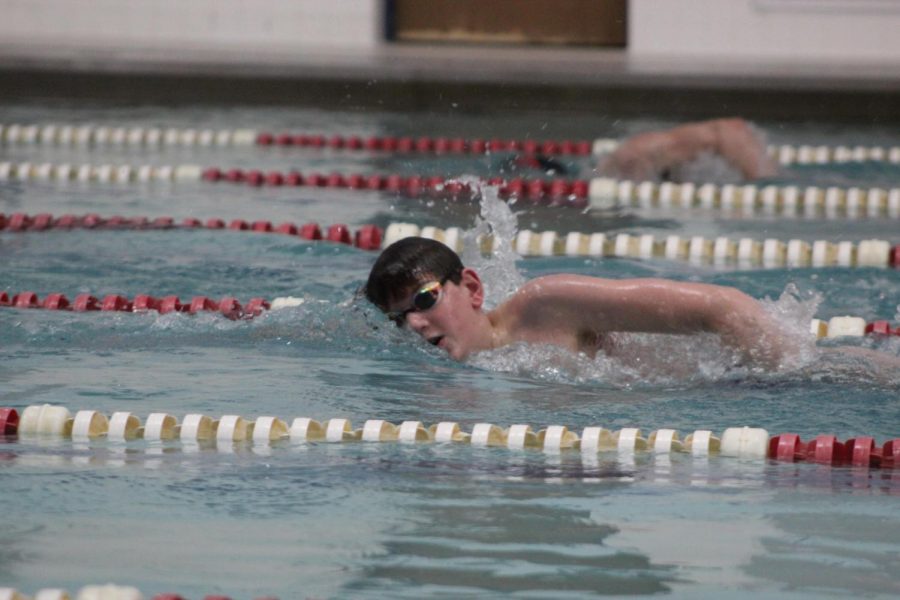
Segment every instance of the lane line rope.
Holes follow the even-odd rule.
[[[697,236],[686,238],[673,235],[657,238],[651,234],[638,235],[572,232],[562,235],[552,231],[538,232],[523,229],[512,242],[515,251],[523,257],[546,256],[581,256],[601,258],[615,258],[680,260],[702,265],[777,268],[818,267],[900,267],[900,245],[877,239],[833,242],[825,240],[806,241],[797,239],[785,241],[771,238],[760,241],[750,238],[733,239],[722,236],[713,239]],[[269,221],[257,221],[209,219],[204,222],[194,218],[187,218],[177,225],[171,217],[148,218],[115,216],[107,218],[94,214],[79,216],[68,214],[57,218],[47,213],[32,215],[17,213],[7,216],[0,212],[0,232],[23,233],[82,228],[88,230],[157,230],[205,228],[280,234],[297,237],[309,241],[326,241],[350,245],[366,250],[379,250],[404,237],[419,236],[437,240],[460,253],[463,248],[463,231],[459,228],[420,227],[409,223],[392,223],[385,230],[373,225],[363,225],[353,232],[344,224],[330,225],[324,234],[316,223],[308,223],[301,226],[288,222],[275,226]],[[482,253],[490,254],[500,248],[501,238],[486,234],[477,240]]]
[[[9,123],[0,125],[0,144],[93,147],[232,147],[269,146],[411,154],[483,154],[495,152],[573,156],[599,156],[614,151],[621,141],[611,138],[598,138],[593,140],[471,139],[422,136],[371,136],[285,132],[276,133],[251,129],[216,130],[209,129],[47,124],[42,125]],[[782,165],[799,164],[819,164],[876,161],[900,164],[900,146],[792,145],[768,145],[768,154]]]
[[[621,180],[606,178],[579,180],[493,177],[482,181],[486,185],[497,186],[500,198],[551,205],[604,210],[619,208],[719,210],[748,217],[758,213],[768,216],[824,216],[828,218],[890,217],[900,219],[900,188],[851,188],[784,185],[724,185]],[[299,186],[398,193],[414,197],[426,195],[440,198],[470,200],[479,196],[478,186],[459,180],[437,176],[361,174],[283,172],[254,169],[224,169],[189,164],[156,166],[150,165],[105,165],[0,162],[0,181],[9,180],[25,182],[44,181],[113,184],[193,182],[244,184],[254,186]]]
[[[10,295],[5,291],[0,291],[0,308],[35,309],[81,312],[91,312],[98,311],[143,313],[153,311],[163,314],[175,312],[193,314],[200,312],[217,312],[230,319],[250,319],[260,315],[263,311],[295,307],[304,303],[303,299],[292,297],[278,297],[270,301],[260,297],[253,298],[243,305],[235,297],[227,296],[217,301],[206,296],[193,296],[189,302],[182,302],[177,295],[159,295],[139,294],[131,298],[118,294],[109,294],[101,298],[85,293],[77,294],[72,301],[63,293],[49,293],[42,299],[34,291],[25,291]],[[900,336],[900,327],[894,327],[886,320],[866,321],[863,317],[837,316],[827,320],[811,319],[809,331],[817,338],[861,337],[867,335],[886,336],[895,335]]]
[[[658,238],[650,234],[639,235],[572,232],[562,235],[552,231],[538,232],[524,230],[518,232],[512,243],[516,252],[523,256],[582,256],[604,258],[662,259],[687,261],[704,265],[775,268],[790,267],[897,267],[900,263],[900,247],[883,240],[866,240],[856,243],[848,241],[840,242],[766,239],[761,241],[750,238],[732,239],[722,236],[712,239],[699,236],[684,238],[674,235]],[[422,227],[408,223],[393,223],[386,228],[383,243],[385,247],[404,237],[419,236],[440,241],[459,253],[463,248],[462,231],[458,228],[442,229],[430,226]],[[489,254],[499,249],[500,238],[485,235],[479,241],[482,253]]]
[[[47,213],[32,215],[26,213],[0,214],[0,232],[23,233],[44,232],[50,230],[63,230],[82,229],[91,231],[110,230],[156,231],[178,229],[201,229],[243,231],[294,236],[307,241],[322,241],[354,246],[364,250],[378,250],[382,243],[382,229],[373,225],[364,225],[352,232],[345,223],[329,225],[324,232],[316,222],[310,222],[300,225],[287,221],[276,226],[270,221],[247,221],[240,219],[233,219],[227,222],[221,219],[212,218],[204,221],[194,218],[185,218],[179,223],[167,216],[150,219],[146,217],[127,217],[119,216],[103,217],[94,213],[80,215],[67,214],[57,217]]]
[[[625,428],[615,431],[598,426],[584,427],[580,434],[560,424],[537,430],[526,424],[516,424],[505,428],[489,423],[477,423],[467,432],[456,422],[442,422],[428,426],[419,421],[405,421],[399,424],[372,418],[355,430],[347,418],[335,418],[319,421],[306,417],[297,417],[290,422],[271,416],[259,417],[255,421],[238,415],[226,415],[217,420],[202,414],[189,414],[180,422],[169,413],[151,413],[143,424],[132,412],[116,412],[109,416],[94,410],[79,410],[73,415],[66,407],[46,404],[27,406],[20,415],[14,408],[0,408],[0,429],[6,436],[50,436],[83,440],[105,438],[110,441],[146,440],[161,441],[247,443],[266,446],[278,441],[335,443],[347,442],[461,443],[484,447],[504,447],[514,450],[532,449],[553,453],[569,450],[586,454],[603,452],[667,454],[678,453],[707,457],[712,455],[785,461],[809,461],[835,465],[894,468],[900,458],[900,437],[889,440],[879,447],[872,436],[859,436],[840,442],[836,436],[824,433],[805,443],[797,434],[788,433],[772,436],[763,428],[728,427],[717,437],[709,430],[697,430],[681,438],[677,430],[664,428],[653,431],[645,437],[639,428]]]

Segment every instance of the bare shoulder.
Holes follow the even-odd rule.
[[[615,284],[615,280],[572,274],[555,274],[540,277],[530,280],[519,289],[508,301],[509,309],[518,314],[532,314],[536,311],[543,311],[552,306],[559,308],[595,293],[599,290]]]
[[[577,312],[586,303],[621,285],[621,281],[574,274],[555,274],[540,277],[530,280],[524,285],[506,302],[498,309],[498,313],[510,322],[518,321],[537,322],[547,318],[563,317],[567,313]]]
[[[566,274],[544,276],[530,280],[506,301],[488,315],[492,323],[503,338],[509,341],[518,341],[550,343],[575,350],[583,350],[583,340],[589,338],[595,341],[597,329],[583,317],[588,310],[585,300],[590,294],[587,290],[602,286],[613,281],[594,277]],[[586,331],[592,335],[586,336]]]
[[[570,294],[587,287],[605,287],[616,284],[617,280],[612,280],[589,276],[570,274],[555,274],[536,278],[529,281],[519,289],[515,296],[521,296],[525,298],[545,298]]]
[[[492,312],[496,321],[510,325],[519,324],[524,320],[533,319],[536,314],[559,307],[559,302],[571,297],[573,290],[580,285],[590,284],[594,282],[605,281],[597,278],[568,274],[554,274],[531,279],[518,289],[514,294]]]
[[[589,276],[570,274],[557,274],[540,277],[532,280],[525,284],[515,295],[527,300],[556,298],[561,300],[570,299],[576,300],[587,295],[614,293],[618,294],[627,293],[651,293],[710,286],[659,278],[609,279]]]

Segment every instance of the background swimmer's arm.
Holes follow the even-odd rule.
[[[613,152],[601,161],[598,168],[602,174],[638,180],[658,178],[662,172],[695,159],[704,151],[720,155],[742,172],[747,179],[773,176],[777,171],[776,165],[768,156],[763,142],[744,119],[732,118],[690,123],[667,130],[639,134],[627,139]]]
[[[756,300],[734,288],[705,284],[690,283],[659,279],[611,280],[571,275],[555,275],[531,280],[517,295],[510,308],[518,314],[518,326],[531,331],[569,329],[575,336],[587,331],[600,333],[616,331],[664,333],[689,333],[708,332],[717,333],[725,343],[739,350],[747,362],[776,367],[791,344],[772,318]]]
[[[754,131],[750,124],[742,119],[735,118],[731,119],[720,119],[709,122],[715,131],[715,141],[714,150],[743,172],[746,179],[755,179],[775,176],[778,170],[776,163],[770,158],[763,138]]]

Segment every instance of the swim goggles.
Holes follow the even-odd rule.
[[[387,312],[388,318],[399,326],[404,325],[408,314],[412,312],[423,312],[431,309],[439,302],[442,296],[443,285],[445,284],[448,278],[427,283],[418,289],[418,290],[412,297],[409,308],[403,310]]]

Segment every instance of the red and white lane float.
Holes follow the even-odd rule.
[[[597,178],[586,180],[493,177],[482,181],[484,185],[496,185],[501,198],[538,204],[603,210],[617,208],[699,209],[720,211],[747,217],[759,214],[770,216],[823,216],[827,218],[900,218],[900,188],[850,188],[783,185],[727,185],[638,181]],[[324,173],[211,167],[205,168],[198,165],[152,166],[33,163],[0,162],[0,180],[41,181],[122,184],[166,182],[216,182],[257,186],[296,186],[356,190],[381,191],[415,197],[425,196],[450,199],[472,199],[478,195],[477,187],[467,182],[441,176]]]
[[[900,244],[874,239],[857,242],[817,240],[813,241],[717,237],[713,239],[696,236],[687,238],[671,235],[661,239],[649,234],[642,235],[569,232],[563,235],[552,231],[538,232],[523,230],[518,233],[513,243],[516,252],[524,257],[539,256],[572,256],[678,260],[722,266],[779,268],[814,267],[900,267]],[[35,215],[20,213],[5,215],[0,212],[0,231],[18,233],[77,228],[96,230],[118,229],[139,230],[191,229],[200,228],[280,234],[297,237],[309,241],[326,241],[350,245],[367,250],[379,250],[404,237],[419,236],[438,240],[459,252],[463,243],[462,229],[456,228],[443,229],[406,223],[392,223],[385,230],[373,225],[365,225],[353,232],[344,224],[331,225],[325,232],[315,223],[274,225],[268,221],[255,221],[210,219],[203,221],[191,217],[177,224],[171,217],[102,217],[96,214],[54,216],[46,213]],[[483,252],[489,254],[500,246],[500,239],[489,235],[480,237],[478,241]]]
[[[879,320],[868,322],[864,318],[849,316],[838,316],[828,320],[812,319],[810,326],[810,331],[817,339],[826,338],[853,337],[861,337],[865,335],[888,336],[900,336],[900,327],[894,327],[888,320]]]
[[[841,441],[834,435],[826,434],[804,441],[796,434],[787,432],[772,437],[764,428],[728,427],[718,436],[706,429],[689,432],[683,438],[677,430],[666,428],[651,431],[646,435],[638,428],[607,429],[601,426],[587,426],[579,433],[562,425],[552,425],[538,430],[525,423],[504,427],[490,423],[476,423],[467,431],[457,422],[444,422],[428,425],[416,420],[393,423],[380,419],[369,419],[357,430],[346,417],[319,421],[306,417],[298,417],[289,422],[274,416],[264,416],[251,420],[238,415],[226,415],[217,419],[201,414],[189,414],[180,422],[169,413],[151,413],[144,422],[131,412],[115,412],[109,417],[95,410],[80,410],[72,414],[66,407],[46,404],[28,406],[19,414],[13,407],[0,408],[0,429],[6,437],[51,436],[78,440],[105,439],[118,442],[133,440],[223,443],[243,443],[266,446],[279,441],[336,443],[345,442],[458,443],[482,447],[503,447],[513,450],[531,449],[550,453],[577,451],[586,454],[606,452],[664,454],[681,453],[699,457],[719,456],[784,461],[806,461],[838,466],[843,465],[878,468],[895,468],[900,458],[900,437],[879,444],[870,436],[858,436]]]
[[[232,147],[267,146],[412,154],[480,154],[500,152],[571,156],[603,155],[615,149],[620,142],[612,138],[598,138],[591,140],[560,140],[457,138],[422,136],[393,136],[347,135],[310,132],[273,132],[247,128],[227,130],[125,126],[54,124],[10,124],[0,124],[0,143],[11,145],[33,145],[75,147],[142,147],[151,148],[174,147]],[[769,145],[768,153],[782,164],[817,164],[874,161],[900,162],[900,147],[805,145],[785,145]]]
[[[559,140],[455,138],[420,136],[416,137],[372,136],[367,137],[317,134],[258,132],[254,144],[261,146],[344,149],[410,154],[482,154],[500,152],[570,156],[600,156],[614,151],[621,141],[613,138],[597,138],[593,140]],[[797,145],[768,145],[768,154],[783,165],[796,164],[821,164],[872,161],[900,163],[900,147]]]
[[[441,176],[321,173],[315,172],[285,171],[211,167],[205,168],[198,165],[94,165],[88,164],[20,163],[0,162],[0,181],[10,180],[23,182],[50,181],[59,183],[140,184],[191,182],[224,183],[273,187],[281,186],[380,191],[416,197],[425,195],[453,199],[471,199],[477,194],[468,183]],[[485,179],[485,184],[501,186],[501,193],[508,197],[538,202],[571,205],[581,208],[587,207],[588,182],[579,180],[570,181],[562,180],[521,179],[511,180],[507,186],[504,178]]]

